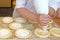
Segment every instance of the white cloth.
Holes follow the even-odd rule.
[[[13,13],[13,17],[18,17],[19,16],[15,9],[18,8],[24,7],[33,12],[36,12],[34,8],[33,1],[34,0],[16,0],[16,5]],[[49,6],[55,9],[56,11],[59,7],[60,9],[60,0],[49,0]]]
[[[49,0],[49,6],[53,8],[54,8],[55,12],[59,7],[60,9],[60,0]]]

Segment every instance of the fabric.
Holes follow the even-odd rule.
[[[34,8],[33,1],[34,0],[16,0],[16,5],[13,13],[13,17],[18,17],[19,16],[15,9],[18,8],[24,7],[31,11],[32,12],[36,12]],[[55,12],[59,7],[60,9],[60,0],[49,0],[49,6],[53,8],[54,10],[55,8]]]
[[[60,9],[60,0],[49,0],[49,6],[55,9],[55,12],[59,7]]]

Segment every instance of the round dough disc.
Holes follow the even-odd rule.
[[[31,37],[31,31],[26,29],[18,29],[17,31],[16,29],[15,35],[16,37],[21,38],[27,38]]]
[[[12,36],[12,34],[11,30],[7,29],[0,29],[0,38],[8,38]]]
[[[50,34],[47,30],[45,33],[42,29],[36,28],[34,31],[35,35],[40,38],[46,38],[50,36]]]
[[[18,17],[14,19],[15,22],[22,23],[26,23],[27,22],[26,19],[25,19],[21,17]]]
[[[13,22],[13,18],[11,17],[3,17],[2,20],[3,23],[9,23]]]
[[[60,28],[54,28],[50,29],[50,32],[53,36],[60,37]]]
[[[19,23],[14,22],[9,24],[9,28],[14,29],[18,29],[23,28],[23,25]]]

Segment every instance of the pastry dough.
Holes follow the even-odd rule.
[[[9,28],[14,29],[18,29],[23,28],[23,25],[19,23],[15,22],[9,24]]]
[[[26,23],[27,22],[26,19],[25,19],[21,17],[16,17],[18,18],[14,18],[14,21],[20,23]]]
[[[48,29],[50,29],[54,27],[53,24],[53,20],[51,18],[48,25]]]
[[[49,23],[53,23],[53,21],[54,20],[50,19]]]
[[[54,27],[52,24],[48,24],[48,28],[46,29],[50,29]]]
[[[3,17],[2,20],[3,23],[9,23],[13,22],[13,18],[11,17]]]
[[[9,38],[13,35],[12,34],[11,30],[7,29],[0,29],[0,38]]]
[[[15,35],[16,37],[21,38],[27,38],[31,37],[31,31],[26,29],[18,29],[17,31],[16,29]]]
[[[50,36],[50,33],[47,31],[45,32],[41,29],[38,28],[34,30],[35,35],[38,37],[42,38],[46,38]]]
[[[50,32],[53,36],[60,37],[60,28],[54,28],[50,29]]]

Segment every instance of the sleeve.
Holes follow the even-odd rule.
[[[26,1],[28,0],[16,0],[16,4],[15,8],[18,8],[25,7]]]
[[[58,4],[58,8],[60,8],[60,1]]]
[[[49,2],[49,6],[52,7],[55,11],[59,8],[58,7],[57,1],[51,0]]]

